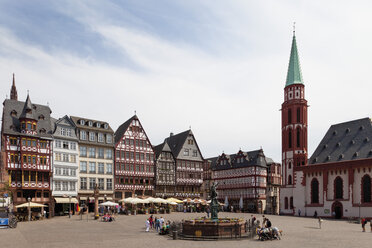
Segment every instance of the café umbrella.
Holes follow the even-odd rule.
[[[35,208],[47,207],[47,206],[42,204],[31,202],[27,203],[24,203],[17,206],[15,207],[18,208],[22,208],[26,207]]]

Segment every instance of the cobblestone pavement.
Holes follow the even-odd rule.
[[[325,220],[322,225],[322,229],[318,229],[318,223],[316,219],[310,218],[279,216],[267,216],[273,224],[283,231],[282,240],[278,241],[237,240],[209,241],[173,240],[167,237],[158,235],[153,231],[145,233],[145,220],[149,215],[126,216],[120,215],[115,222],[107,223],[87,219],[85,214],[83,221],[79,216],[73,216],[72,220],[67,217],[58,217],[48,220],[19,223],[17,229],[0,229],[0,247],[25,248],[61,247],[72,248],[77,247],[81,248],[108,247],[149,247],[153,248],[162,247],[211,247],[216,248],[229,246],[229,248],[240,247],[284,247],[288,248],[295,247],[359,247],[371,247],[372,235],[368,224],[367,233],[362,233],[360,225],[349,223],[345,221]],[[203,215],[205,214],[179,213],[161,215],[167,220],[181,220]],[[250,219],[250,214],[242,214],[220,213],[219,217],[238,217],[246,219]],[[256,215],[261,220],[262,216]]]

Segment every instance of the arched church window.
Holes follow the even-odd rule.
[[[300,129],[298,126],[297,131],[297,136],[296,134],[297,138],[296,136],[297,140],[297,147],[300,147]]]
[[[291,124],[292,122],[292,113],[291,109],[288,109],[288,124]]]
[[[290,209],[293,209],[294,208],[293,203],[293,197],[290,197]]]
[[[301,122],[300,121],[300,108],[297,108],[297,123]]]
[[[311,183],[311,203],[319,203],[319,183],[317,179],[315,178],[314,178]]]
[[[288,209],[288,199],[286,196],[284,200],[285,209]]]
[[[292,185],[292,177],[290,174],[288,177],[288,184],[291,185]]]
[[[335,199],[343,199],[343,181],[341,177],[337,177],[334,181],[334,189]]]
[[[288,148],[292,148],[292,129],[289,129],[288,138]]]
[[[371,179],[369,175],[365,175],[362,179],[362,202],[366,203],[370,203],[371,201]]]

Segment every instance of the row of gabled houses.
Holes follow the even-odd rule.
[[[79,204],[94,212],[94,190],[97,186],[99,190],[98,202],[108,200],[117,201],[124,198],[137,196],[176,197],[181,199],[188,198],[208,198],[209,189],[213,180],[222,180],[218,187],[220,193],[221,201],[230,200],[230,205],[237,205],[236,199],[243,198],[243,208],[261,212],[265,209],[267,177],[272,161],[264,156],[262,150],[249,153],[239,152],[238,157],[232,155],[224,162],[227,155],[223,154],[217,158],[204,159],[192,131],[187,130],[178,134],[171,133],[161,144],[153,146],[136,114],[113,131],[108,122],[74,116],[64,116],[58,119],[53,118],[49,106],[32,103],[29,94],[25,102],[19,101],[14,76],[10,97],[3,102],[3,106],[0,178],[4,190],[9,189],[14,205],[31,201],[47,205],[46,211],[57,215],[67,213],[70,204]],[[236,171],[246,170],[253,175],[241,180],[241,174],[229,174],[229,169]],[[266,172],[259,172],[258,167]],[[240,178],[234,181],[232,177]],[[251,180],[247,184],[244,180]]]

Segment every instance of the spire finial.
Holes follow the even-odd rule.
[[[29,95],[29,90],[27,90],[27,95]]]
[[[295,28],[296,22],[293,22],[293,36],[295,36]]]
[[[136,114],[136,109],[134,112],[135,116]]]
[[[13,85],[15,85],[15,74],[13,72]]]
[[[191,130],[191,124],[189,127],[189,130]]]
[[[15,75],[13,72],[13,78],[10,94],[10,99],[14,100],[18,100],[17,90],[15,84]]]

